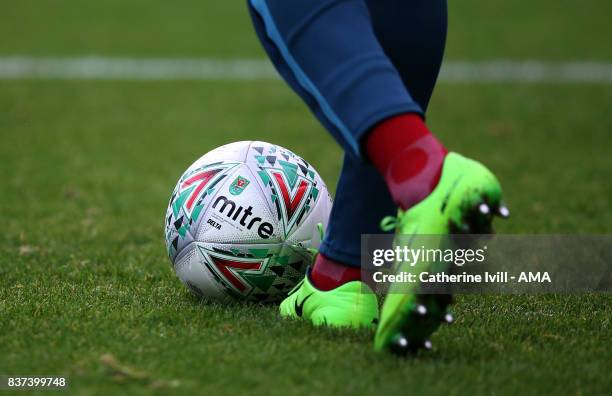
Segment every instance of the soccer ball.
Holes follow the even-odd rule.
[[[332,204],[327,188],[316,170],[306,161],[283,147],[259,141],[242,141],[225,145],[207,153],[190,166],[180,178],[171,196],[165,219],[165,238],[168,253],[177,276],[191,291],[207,299],[221,301],[244,300],[264,302],[281,300],[303,277],[306,268],[313,259],[313,250],[321,243],[321,230],[326,227]]]

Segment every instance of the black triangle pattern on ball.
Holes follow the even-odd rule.
[[[285,271],[285,267],[283,266],[274,266],[270,267],[270,270],[274,272],[277,276],[283,276],[283,275]]]
[[[296,270],[296,271],[300,271],[303,266],[303,261],[296,261],[298,262],[290,263],[289,266],[290,266]]]
[[[253,149],[257,151],[259,154],[263,154],[263,147],[259,146],[257,147],[253,147]]]

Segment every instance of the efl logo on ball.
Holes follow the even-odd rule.
[[[241,194],[250,182],[249,180],[241,176],[238,176],[231,184],[229,189],[231,194],[233,195],[237,195]]]

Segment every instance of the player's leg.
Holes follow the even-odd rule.
[[[421,58],[392,51],[394,38],[413,43],[414,55],[424,46],[435,50],[437,41],[421,42],[430,38],[431,34],[408,36],[391,32],[385,40],[385,9],[371,9],[377,20],[374,25],[392,59],[398,64],[407,56],[407,70],[414,69],[401,78],[382,49],[373,31],[368,11],[362,1],[320,1],[304,2],[252,0],[255,24],[267,50],[280,72],[309,105],[322,122],[345,148],[348,154],[359,158],[364,150],[384,179],[393,199],[401,208],[399,232],[415,232],[409,227],[418,224],[420,232],[447,233],[452,222],[460,226],[474,206],[487,197],[492,207],[499,206],[500,191],[496,181],[484,168],[457,155],[446,156],[446,150],[428,130],[420,118],[423,109],[410,95],[404,84],[417,91],[421,77],[417,76],[420,68],[437,73],[441,52]],[[415,296],[411,295],[404,299],[388,298],[385,304],[387,315],[383,312],[384,330],[377,338],[377,349],[385,348],[410,325],[414,324],[417,331],[408,337],[421,338],[433,330],[427,323],[409,320],[417,306]],[[440,16],[439,7],[427,15],[427,8],[438,3],[423,0],[402,2],[389,0],[387,10],[405,16],[399,21],[419,32],[427,32],[433,17]],[[332,301],[331,295],[345,286],[329,291],[327,295],[309,286],[308,295],[300,293],[304,287],[288,299],[294,307],[292,316],[301,316],[304,298],[321,296],[321,301]],[[442,211],[437,205],[441,194],[450,194],[455,169],[462,181]],[[344,275],[352,273],[343,268]]]
[[[371,291],[367,291],[367,286],[361,282],[361,265],[360,254],[362,234],[380,234],[380,219],[396,212],[397,208],[390,196],[383,179],[377,170],[350,155],[345,154],[342,168],[328,225],[323,242],[313,264],[301,285],[282,302],[280,308],[281,314],[286,317],[310,319],[315,325],[322,325],[360,327],[371,327],[378,322],[378,303],[376,295]]]
[[[374,32],[379,43],[399,74],[405,87],[419,107],[425,112],[434,88],[443,57],[446,35],[446,0],[366,0]],[[317,286],[329,290],[361,275],[357,271],[347,270],[346,266],[359,266],[361,234],[370,234],[381,233],[380,220],[394,212],[397,206],[388,192],[385,182],[380,173],[369,163],[346,156],[336,192],[336,205],[330,219],[327,237],[321,249],[321,253],[312,270],[312,280]],[[399,121],[393,122],[403,128],[404,114],[399,114]],[[418,40],[409,39],[418,36]]]
[[[379,223],[381,218],[394,212],[396,207],[389,195],[382,177],[375,169],[360,160],[359,136],[366,132],[370,125],[393,114],[421,110],[404,88],[400,77],[380,46],[373,32],[368,10],[363,1],[253,1],[249,2],[254,25],[262,44],[281,75],[308,105],[322,123],[346,150],[346,155],[325,240],[311,273],[289,298],[281,304],[281,313],[286,316],[305,317],[318,324],[370,326],[377,315],[377,304],[375,295],[361,293],[359,259],[361,234],[380,232]]]
[[[389,194],[383,179],[375,168],[345,154],[344,161],[325,237],[314,262],[301,285],[282,302],[280,308],[281,314],[286,317],[310,319],[316,325],[324,324],[335,326],[370,327],[378,322],[378,302],[375,293],[367,290],[368,286],[361,282],[360,252],[361,246],[361,235],[380,233],[380,218],[396,213],[396,206]]]
[[[399,74],[404,84],[414,101],[418,103],[421,108],[426,111],[436,83],[444,53],[447,29],[447,0],[366,0],[375,33],[380,44]]]
[[[504,217],[509,213],[501,203],[501,190],[495,177],[482,165],[454,153],[449,154],[418,117],[406,113],[385,120],[372,128],[362,141],[367,156],[383,176],[394,200],[400,207],[396,229],[399,234],[445,234],[455,232],[480,233],[490,230],[491,216],[496,213]],[[369,0],[368,4],[376,34],[386,53],[396,67],[412,97],[425,109],[434,86],[442,58],[446,31],[446,0]],[[418,284],[408,288],[403,285],[393,285],[385,299],[375,340],[376,350],[389,349],[404,352],[431,347],[428,337],[444,321],[453,321],[446,308],[451,300],[449,295],[425,295]],[[420,268],[407,265],[398,265],[395,271],[404,272],[425,270],[431,272],[449,269],[432,263],[421,263]],[[433,248],[439,247],[437,239],[424,238],[419,242]]]
[[[360,140],[374,124],[394,114],[414,112],[421,114],[422,110],[405,88],[400,76],[380,45],[374,33],[367,6],[363,0],[311,0],[307,1],[287,0],[249,0],[250,10],[256,31],[267,53],[280,74],[302,98],[321,122],[349,154],[356,158],[362,158]]]
[[[374,168],[360,159],[359,138],[373,125],[396,114],[419,113],[427,106],[440,65],[444,43],[446,17],[445,8],[438,7],[435,14],[426,17],[432,25],[428,31],[418,32],[416,28],[405,28],[409,20],[385,21],[384,16],[377,8],[371,10],[376,19],[372,24],[369,10],[363,1],[317,1],[301,3],[289,1],[251,1],[251,10],[256,30],[267,52],[282,76],[305,101],[319,119],[346,149],[347,153],[336,193],[336,200],[323,246],[310,274],[301,289],[281,305],[281,312],[291,316],[301,316],[300,302],[316,288],[323,291],[341,290],[343,285],[360,279],[359,260],[361,234],[380,232],[380,219],[393,213],[396,205],[391,198],[381,174]],[[403,57],[395,46],[397,39],[420,33],[429,41],[410,49],[414,52]],[[404,74],[399,74],[384,51],[397,55],[390,59],[403,68]],[[384,7],[406,7],[404,3],[393,4],[383,0]],[[416,100],[412,99],[403,85],[410,85]],[[376,35],[380,36],[389,47],[383,50]],[[329,323],[342,324],[342,320],[331,320],[327,318]],[[418,63],[411,62],[415,57],[420,59]],[[313,305],[311,297],[307,308]]]

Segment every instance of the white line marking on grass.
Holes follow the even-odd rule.
[[[202,58],[198,59],[182,58],[150,58],[146,59],[91,57],[59,58],[5,57],[0,57],[0,78],[9,79],[37,78],[42,79],[91,79],[114,80],[258,80],[279,78],[267,60],[256,59],[212,59]]]
[[[585,83],[612,84],[612,63],[583,61],[565,62],[548,62],[533,60],[521,61],[493,60],[478,62],[456,61],[446,62],[443,66],[440,77],[442,81],[457,82],[514,82],[537,83]]]
[[[130,58],[96,57],[41,58],[21,56],[0,56],[0,79],[8,80],[21,79],[53,79],[130,80],[235,80],[239,81],[252,80],[273,80],[279,78],[271,64],[264,59],[168,58],[150,58],[146,59]],[[567,62],[492,60],[488,61],[445,61],[440,76],[440,82],[510,82],[533,83],[581,83],[612,84],[612,63],[583,61]]]

